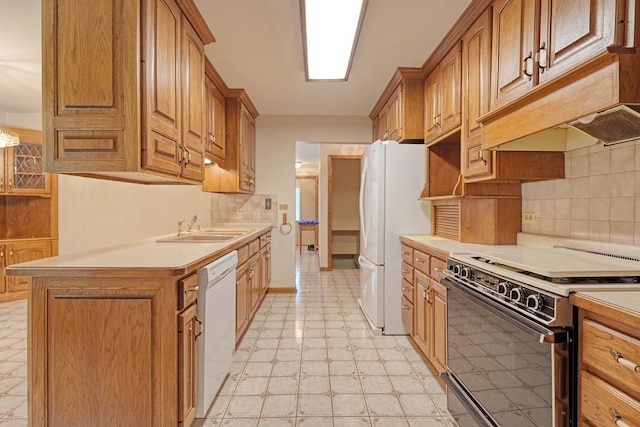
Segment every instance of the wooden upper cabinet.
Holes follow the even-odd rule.
[[[226,114],[225,159],[224,163],[208,165],[205,172],[205,181],[201,187],[203,191],[229,193],[243,193],[252,194],[255,190],[255,120],[258,116],[258,112],[246,92],[242,89],[227,89],[226,96],[225,112]]]
[[[16,133],[20,136],[20,145],[0,149],[0,195],[28,195],[50,197],[52,190],[52,178],[50,174],[44,172],[41,132],[32,130],[4,127],[2,128]]]
[[[491,63],[493,67],[492,94],[490,106],[493,110],[523,95],[533,87],[537,80],[534,76],[534,62],[536,26],[536,18],[537,0],[496,0],[493,5],[493,50]]]
[[[225,132],[225,98],[222,91],[226,86],[213,66],[210,61],[206,58],[205,67],[205,90],[206,108],[205,112],[206,120],[205,151],[205,156],[217,163],[223,163],[226,157]]]
[[[53,0],[43,4],[43,138],[46,172],[75,173],[111,179],[148,183],[178,182],[197,183],[202,182],[204,131],[204,44],[212,42],[214,38],[192,0],[150,0],[128,1],[95,0],[89,8],[82,0]]]
[[[461,122],[461,58],[460,43],[457,43],[441,61],[425,80],[425,143],[430,143],[460,126]]]
[[[424,137],[424,75],[420,68],[399,67],[394,74],[369,116],[372,120],[373,138],[384,140],[395,140],[399,142],[409,142],[422,141]]]
[[[472,24],[462,39],[462,90],[465,95],[463,103],[462,126],[462,172],[465,177],[482,175],[492,172],[493,156],[492,152],[482,152],[483,134],[482,123],[476,120],[489,111],[491,72],[491,6]]]
[[[491,108],[493,110],[518,98],[537,85],[547,82],[575,69],[601,54],[624,50],[630,42],[627,38],[628,24],[625,24],[625,0],[496,0],[494,4],[493,21],[493,74]]]

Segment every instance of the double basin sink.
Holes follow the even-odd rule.
[[[180,235],[175,235],[159,239],[158,242],[174,242],[195,243],[193,242],[208,243],[225,242],[242,237],[254,231],[254,229],[248,228],[208,228],[200,231],[190,232],[185,232]]]

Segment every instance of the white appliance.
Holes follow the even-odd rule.
[[[363,154],[361,160],[360,215],[360,254],[359,258],[361,287],[361,296],[359,303],[375,334],[398,335],[408,333],[402,324],[401,257],[401,247],[399,236],[405,234],[430,234],[431,227],[430,212],[430,204],[418,200],[425,183],[426,157],[425,145],[419,144],[400,144],[395,141],[375,141]]]
[[[197,270],[198,278],[198,318],[203,322],[203,333],[197,338],[198,354],[197,364],[198,374],[196,414],[196,418],[204,418],[209,409],[223,382],[230,371],[235,352],[236,292],[236,268],[238,260],[237,251],[233,251]]]

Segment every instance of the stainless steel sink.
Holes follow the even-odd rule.
[[[167,237],[157,240],[159,242],[182,242],[189,243],[200,242],[204,243],[223,242],[229,241],[241,237],[254,231],[253,229],[241,229],[219,228],[213,228],[209,229],[205,229],[199,232],[189,233],[178,236],[176,235]]]

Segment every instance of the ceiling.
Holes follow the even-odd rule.
[[[369,0],[356,52],[347,82],[305,82],[299,4],[298,0],[194,0],[216,37],[216,42],[206,46],[206,53],[229,87],[245,88],[261,115],[368,116],[396,68],[400,66],[420,67],[470,2],[470,0]],[[0,112],[17,113],[41,113],[41,31],[40,26],[41,0],[1,0],[0,5]]]

